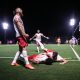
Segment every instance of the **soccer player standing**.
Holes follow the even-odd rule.
[[[56,41],[58,45],[58,47],[61,43],[61,38],[59,36]]]
[[[12,65],[18,66],[17,61],[17,60],[21,53],[23,55],[25,62],[25,67],[29,69],[34,69],[34,67],[32,67],[28,60],[28,54],[27,56],[26,46],[28,46],[28,43],[26,42],[26,38],[30,36],[29,35],[25,33],[24,25],[22,20],[21,17],[22,15],[23,17],[23,12],[21,8],[16,8],[15,13],[13,20],[14,28],[16,33],[16,37],[18,42],[19,48],[19,52],[18,50],[11,64]]]
[[[33,40],[31,39],[36,38],[34,40],[36,41],[37,49],[39,54],[39,46],[42,48],[40,49],[47,50],[44,46],[41,41],[41,37],[43,37],[47,39],[49,39],[49,37],[44,36],[41,32],[40,34],[40,30],[37,30],[37,33],[29,40]]]

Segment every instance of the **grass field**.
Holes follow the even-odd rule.
[[[52,65],[37,64],[33,64],[33,66],[37,69],[33,70],[30,70],[26,69],[22,66],[16,67],[10,65],[10,64],[12,60],[13,59],[8,57],[14,57],[15,54],[18,49],[17,45],[0,45],[0,80],[80,80],[80,60],[79,62],[80,56],[79,58],[80,54],[80,45],[78,45],[73,48],[74,50],[73,52],[72,48],[69,45],[65,44],[63,44],[59,46],[58,46],[55,44],[46,44],[48,45],[44,45],[48,48],[56,51],[59,52],[60,55],[69,60],[69,62],[67,64],[63,65],[61,65],[58,63],[57,62],[52,64]],[[30,44],[27,49],[28,50],[28,54],[30,55],[34,53],[37,53],[36,48],[37,47],[33,44]],[[77,53],[77,57],[76,55]]]

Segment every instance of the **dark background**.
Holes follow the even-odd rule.
[[[4,44],[4,31],[2,27],[2,22],[6,21],[7,22],[9,23],[9,28],[6,33],[6,38],[9,40],[15,40],[15,33],[13,25],[13,11],[14,11],[16,7],[21,7],[23,10],[23,15],[24,13],[23,19],[26,31],[30,36],[31,37],[36,33],[37,29],[40,29],[43,34],[50,37],[50,40],[42,39],[47,42],[49,41],[50,42],[55,42],[56,37],[60,36],[62,40],[62,44],[66,39],[70,39],[72,35],[74,30],[78,25],[80,18],[80,1],[76,0],[75,1],[73,0],[56,0],[52,2],[48,1],[35,1],[19,0],[1,0],[0,3],[0,39]],[[71,27],[69,24],[69,20],[74,17],[76,19],[76,23],[74,27]],[[77,29],[74,35],[75,35],[76,38],[79,38],[80,34],[79,29]]]

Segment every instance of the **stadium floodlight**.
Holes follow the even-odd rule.
[[[71,20],[70,18],[70,23],[69,21],[70,26],[74,26],[76,21],[75,20],[73,17]]]
[[[3,22],[2,25],[3,29],[6,30],[8,29],[9,24],[7,22]]]

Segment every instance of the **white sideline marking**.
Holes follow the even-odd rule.
[[[0,59],[13,59],[15,57],[0,57]],[[80,61],[78,60],[67,60],[70,61]],[[64,58],[67,59],[72,59],[70,58]]]
[[[72,48],[71,44],[70,46],[71,48],[78,60],[80,61],[80,58],[76,51],[75,52],[74,48]]]
[[[1,58],[6,59],[4,58],[9,58],[7,59],[11,58],[10,59],[15,57],[0,57]]]
[[[73,61],[80,61],[78,60],[67,60],[72,62]]]
[[[73,58],[70,57],[68,58],[63,58],[66,59],[71,60]]]

